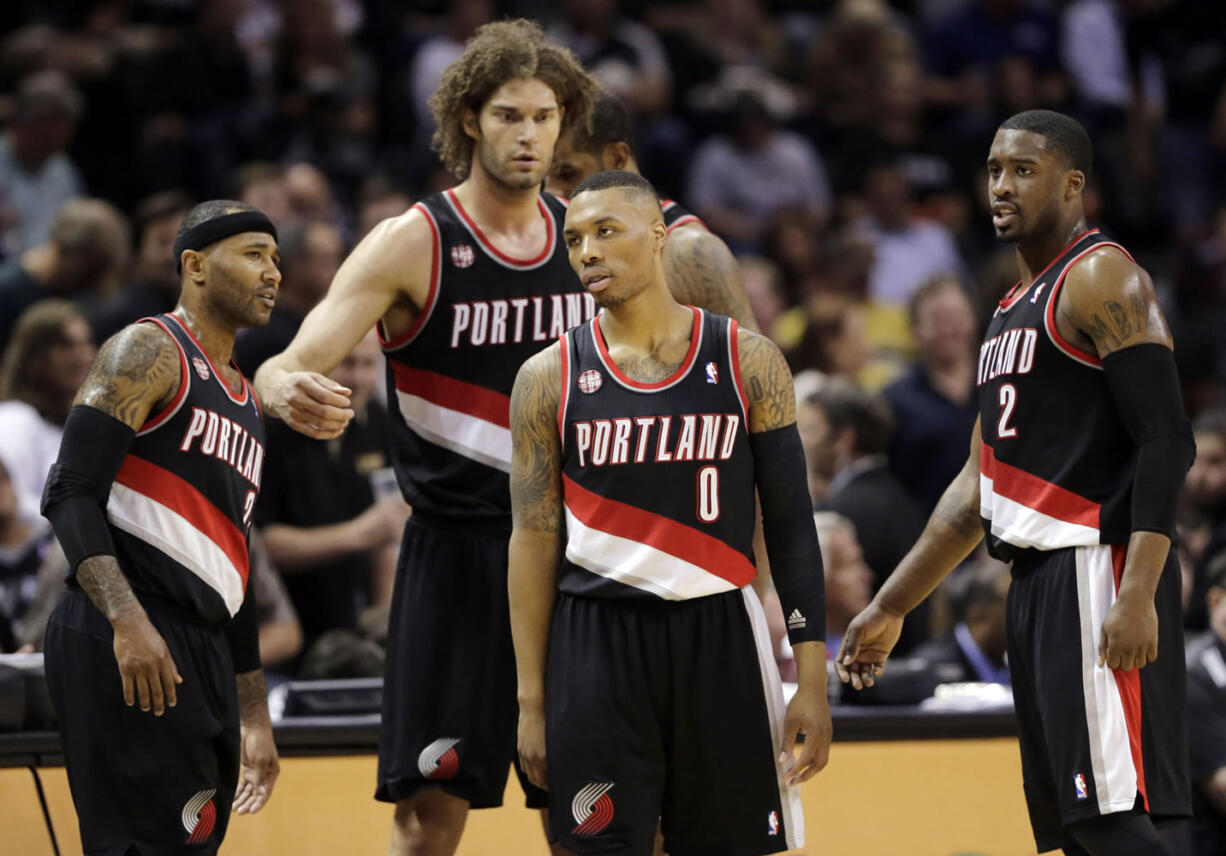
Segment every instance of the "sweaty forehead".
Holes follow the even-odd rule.
[[[609,217],[623,221],[637,218],[650,217],[658,211],[658,207],[648,194],[630,187],[615,187],[598,190],[586,190],[571,199],[566,216],[566,228],[571,229]]]
[[[1043,159],[1054,157],[1054,153],[1048,148],[1046,137],[1033,131],[1013,129],[1005,129],[997,132],[992,144],[989,157],[999,159],[1020,158]]]

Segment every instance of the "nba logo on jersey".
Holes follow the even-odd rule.
[[[577,385],[581,391],[587,394],[593,393],[600,389],[602,382],[602,376],[596,369],[588,369],[581,373],[577,379]]]
[[[462,243],[451,246],[451,260],[456,267],[462,269],[470,267],[475,261],[475,253],[474,248],[470,245],[465,243]]]
[[[1074,777],[1074,781],[1076,796],[1077,800],[1084,800],[1088,798],[1088,790],[1086,782],[1083,775],[1080,773],[1076,773]]]
[[[193,356],[192,359],[193,366],[195,367],[196,372],[202,380],[208,380],[210,376],[210,370],[208,365],[200,356]]]
[[[1038,286],[1034,294],[1030,300],[1030,304],[1036,304],[1042,292],[1046,285],[1046,283],[1042,283],[1038,285]]]
[[[708,384],[718,384],[718,368],[715,362],[712,361],[707,363],[705,368],[706,376],[706,380]]]
[[[777,811],[771,810],[768,814],[768,836],[777,836],[779,828],[779,821]]]

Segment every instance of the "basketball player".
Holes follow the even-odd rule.
[[[670,296],[661,261],[668,234],[654,187],[637,173],[609,170],[580,182],[567,212],[564,236],[573,268],[604,311],[523,365],[511,401],[513,532],[510,545],[509,584],[520,698],[519,755],[534,783],[549,786],[551,836],[575,853],[651,853],[657,819],[662,822],[666,851],[675,854],[756,854],[785,850],[803,844],[803,820],[795,785],[814,776],[826,763],[832,730],[825,688],[824,600],[821,556],[809,508],[791,378],[779,349],[759,334],[739,331],[736,321],[679,304]],[[785,712],[762,609],[753,588],[754,485],[761,496],[767,549],[799,664],[799,690]],[[792,757],[798,732],[806,736],[800,756]]]
[[[377,322],[387,360],[393,457],[402,491],[414,510],[405,532],[392,602],[376,799],[396,803],[389,853],[451,854],[457,846],[469,808],[500,806],[515,747],[515,682],[506,588],[507,543],[511,526],[507,481],[510,468],[509,396],[518,366],[567,329],[592,317],[596,306],[571,271],[561,237],[565,204],[540,192],[560,130],[586,122],[596,87],[570,52],[546,40],[538,26],[523,20],[486,24],[447,70],[431,102],[437,121],[435,143],[445,164],[463,182],[375,228],[345,261],[324,300],[309,314],[289,348],[260,368],[255,383],[268,410],[312,437],[336,437],[349,419],[348,391],[323,378]],[[529,804],[544,808],[546,795],[527,786]]]
[[[986,534],[990,553],[1013,566],[1008,603],[1008,653],[1018,720],[1026,796],[1038,849],[1099,856],[1169,853],[1152,821],[1190,814],[1184,707],[1184,659],[1180,619],[1180,571],[1170,548],[1178,493],[1195,450],[1184,413],[1169,333],[1148,275],[1123,248],[1087,226],[1081,197],[1091,166],[1090,142],[1082,126],[1065,115],[1039,109],[1007,119],[996,132],[987,162],[993,223],[999,240],[1014,244],[1022,279],[1000,302],[981,347],[977,379],[980,413],[966,465],[944,494],[920,538],[865,611],[852,622],[837,660],[841,678],[856,687],[871,685],[899,635],[903,619]]]
[[[181,266],[181,295],[175,311],[130,325],[103,345],[65,423],[59,456],[49,475],[42,504],[70,563],[68,587],[47,624],[46,677],[59,719],[67,770],[86,854],[217,853],[231,814],[259,811],[270,795],[279,771],[259,657],[255,598],[247,596],[249,530],[264,461],[263,422],[254,393],[230,358],[237,329],[267,323],[280,282],[275,228],[264,214],[242,203],[216,199],[197,206],[186,215],[174,247]]]
[[[679,303],[704,307],[712,312],[733,317],[742,328],[757,331],[758,327],[750,309],[740,275],[739,265],[725,243],[710,231],[698,217],[673,200],[663,200],[662,208],[669,237],[664,254],[664,268],[670,291]],[[640,171],[633,153],[633,133],[630,115],[620,100],[608,94],[601,94],[593,109],[590,129],[579,125],[561,138],[556,146],[546,190],[567,199],[582,180],[601,170],[625,170],[636,173]]]

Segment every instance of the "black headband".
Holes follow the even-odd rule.
[[[200,250],[210,245],[229,237],[246,232],[263,232],[269,234],[276,240],[278,236],[275,226],[265,214],[256,210],[246,210],[219,216],[196,225],[178,237],[173,250],[177,268],[181,273],[181,259],[183,250]]]

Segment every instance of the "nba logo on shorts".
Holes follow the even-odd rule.
[[[1077,800],[1084,800],[1088,798],[1088,790],[1086,782],[1083,775],[1080,773],[1076,773],[1074,777],[1074,781],[1076,796]]]
[[[451,246],[451,260],[456,267],[461,269],[470,267],[475,262],[475,252],[472,246],[466,243],[462,243]]]
[[[707,363],[705,368],[707,384],[718,384],[718,369],[716,363],[712,361]]]
[[[208,380],[210,376],[210,372],[208,364],[201,358],[197,356],[193,356],[192,359],[193,366],[195,367],[196,372],[202,380]]]
[[[768,814],[768,836],[777,836],[779,828],[779,821],[777,811],[771,810]]]

